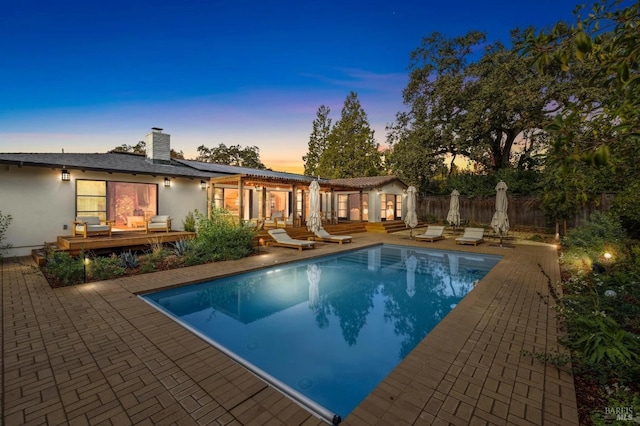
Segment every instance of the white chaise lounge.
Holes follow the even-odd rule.
[[[315,233],[315,241],[331,242],[335,242],[340,244],[347,243],[352,241],[352,237],[350,236],[338,235],[334,235],[330,234],[321,226]]]
[[[480,243],[484,242],[484,228],[465,228],[464,233],[462,237],[456,238],[456,244],[472,244],[475,246]]]
[[[267,231],[275,241],[270,243],[273,246],[278,246],[282,247],[295,248],[301,251],[305,248],[314,248],[316,242],[312,241],[309,241],[294,239],[289,236],[285,229],[280,228],[276,229],[271,229]]]
[[[444,232],[445,226],[439,226],[429,225],[424,233],[415,236],[415,239],[419,241],[427,241],[432,242],[443,239],[445,238],[443,234]]]

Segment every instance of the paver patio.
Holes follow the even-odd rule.
[[[474,247],[456,246],[452,238],[434,243],[415,242],[401,235],[356,234],[352,245],[318,244],[316,250],[300,251],[273,247],[262,249],[259,255],[237,261],[223,262],[52,290],[30,258],[5,258],[0,275],[2,314],[0,425],[47,424],[91,425],[164,424],[277,425],[319,425],[324,423],[214,348],[136,297],[137,293],[354,248],[384,242],[440,249],[504,255],[503,259],[411,353],[341,424],[348,425],[463,425],[497,424],[564,425],[579,424],[572,376],[524,355],[520,351],[562,351],[557,342],[559,332],[549,288],[559,280],[558,255],[552,246],[517,243],[515,248],[493,247],[487,243]]]

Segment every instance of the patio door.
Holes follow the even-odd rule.
[[[381,220],[383,221],[400,219],[402,216],[402,196],[398,195],[390,194],[380,194],[380,200]]]

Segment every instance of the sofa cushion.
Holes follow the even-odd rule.
[[[164,229],[167,227],[167,223],[165,222],[153,222],[148,224],[148,228],[151,229]]]
[[[79,216],[81,217],[76,217],[76,221],[80,222],[84,222],[88,225],[100,225],[101,223],[99,216]]]
[[[105,232],[110,230],[110,226],[108,225],[88,225],[87,227],[87,231],[92,232],[100,232],[104,231]],[[76,229],[79,232],[83,232],[84,227],[82,226],[77,226]]]
[[[167,215],[155,215],[150,218],[150,222],[153,223],[161,223],[163,224],[169,221],[169,216]]]

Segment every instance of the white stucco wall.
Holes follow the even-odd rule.
[[[172,229],[183,230],[182,222],[188,212],[197,209],[202,212],[207,212],[206,191],[200,188],[200,179],[172,178],[170,188],[164,188],[164,176],[149,176],[139,175],[71,170],[71,181],[65,183],[61,179],[61,168],[23,167],[0,165],[0,210],[5,215],[9,214],[13,217],[4,242],[13,245],[5,256],[16,256],[29,255],[33,249],[42,248],[45,242],[55,242],[58,235],[71,235],[71,223],[75,218],[75,197],[76,179],[87,179],[158,184],[158,214],[168,214],[173,218]]]
[[[380,206],[381,194],[402,195],[402,201],[403,217],[406,210],[406,201],[407,197],[405,191],[407,187],[399,181],[395,181],[380,187],[380,191],[376,189],[367,190],[362,193],[368,195],[368,217],[367,222],[375,223],[376,222],[381,222],[381,210]],[[345,194],[357,194],[357,191],[338,191],[333,194],[333,198],[329,197],[330,203],[331,201],[337,210],[338,201],[338,195]]]

